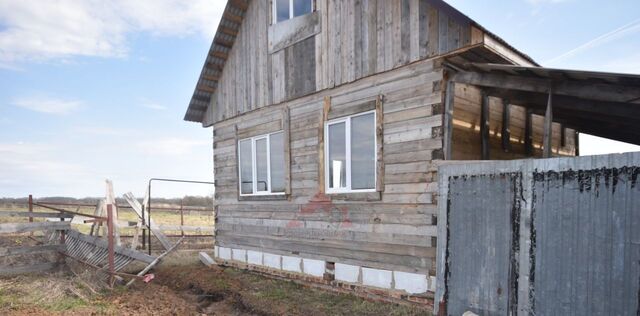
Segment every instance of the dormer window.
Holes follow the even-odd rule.
[[[272,0],[273,6],[273,10],[274,24],[288,20],[298,16],[304,15],[313,12],[313,0]]]

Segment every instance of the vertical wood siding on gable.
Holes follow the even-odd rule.
[[[252,0],[249,6],[235,42],[230,52],[216,91],[211,100],[210,123],[216,123],[259,108],[280,103],[318,91],[339,86],[369,76],[403,66],[416,61],[447,53],[470,44],[471,40],[471,27],[468,22],[438,9],[428,0],[316,0],[316,9],[321,15],[321,32],[315,36],[272,54],[268,54],[268,29],[272,14],[268,0]]]

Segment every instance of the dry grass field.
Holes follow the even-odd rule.
[[[154,272],[156,278],[149,284],[138,282],[130,289],[118,287],[110,291],[87,282],[71,273],[66,269],[52,273],[4,278],[0,278],[0,314],[5,315],[306,315],[428,315],[427,311],[414,307],[367,301],[351,295],[339,294],[308,288],[292,282],[268,278],[249,272],[232,268],[206,267],[198,261],[196,251],[180,251],[168,257]]]

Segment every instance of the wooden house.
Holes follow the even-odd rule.
[[[500,70],[511,73],[537,67],[537,63],[441,0],[229,0],[196,86],[184,119],[212,128],[216,211],[216,261],[283,276],[303,278],[367,293],[394,293],[415,301],[430,297],[435,287],[437,231],[437,166],[446,160],[473,160],[578,155],[577,128],[545,113],[545,106],[527,106],[521,96],[502,93],[501,89],[485,88],[469,70],[491,72],[485,65],[502,65],[522,68]]]

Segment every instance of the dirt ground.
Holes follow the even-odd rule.
[[[67,270],[46,274],[0,278],[0,314],[6,315],[278,315],[429,315],[426,311],[417,308],[377,302],[369,302],[351,295],[338,294],[309,288],[287,281],[273,279],[233,268],[206,267],[197,260],[197,252],[187,252],[181,251],[168,258],[154,271],[155,279],[149,284],[138,282],[129,290],[117,286],[114,290],[98,290],[89,282],[84,281]]]

